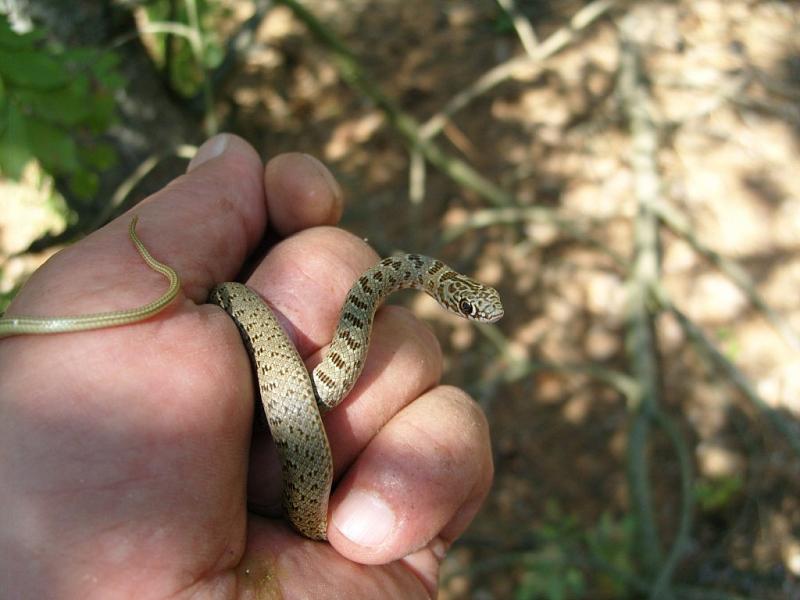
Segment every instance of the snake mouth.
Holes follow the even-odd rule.
[[[487,316],[484,322],[487,323],[494,323],[500,320],[504,315],[504,311],[502,307],[492,312],[492,313]]]

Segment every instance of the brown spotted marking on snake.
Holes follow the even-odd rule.
[[[364,367],[375,312],[388,295],[398,289],[416,288],[427,292],[449,311],[475,321],[496,322],[504,313],[497,291],[453,271],[438,260],[415,254],[387,258],[368,270],[357,280],[346,297],[332,342],[323,360],[314,370],[310,378],[301,358],[271,312],[259,296],[241,284],[224,282],[212,291],[210,301],[222,307],[236,322],[256,370],[262,401],[272,435],[278,448],[284,484],[283,502],[289,519],[299,532],[308,537],[321,540],[326,538],[328,502],[333,474],[331,454],[320,413],[336,407],[352,388]]]

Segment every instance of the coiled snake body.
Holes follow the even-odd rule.
[[[333,474],[331,453],[320,413],[337,406],[352,388],[364,366],[375,312],[389,294],[398,289],[413,288],[427,292],[449,311],[472,320],[493,323],[503,317],[503,309],[496,291],[452,270],[438,260],[414,254],[385,258],[361,276],[347,295],[330,348],[310,377],[301,358],[271,311],[258,294],[239,283],[222,283],[212,290],[209,301],[222,307],[233,319],[238,327],[256,372],[261,398],[272,436],[277,446],[282,469],[284,506],[290,521],[300,533],[311,539],[326,539],[328,502]],[[20,334],[33,334],[94,329],[131,323],[151,317],[170,303],[180,289],[180,279],[175,271],[152,257],[135,234],[136,216],[129,226],[130,237],[146,263],[169,279],[170,287],[158,300],[137,309],[71,317],[0,317],[0,338]]]

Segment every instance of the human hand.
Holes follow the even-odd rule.
[[[359,274],[378,259],[363,242],[333,225],[341,215],[341,200],[334,179],[319,162],[299,154],[280,155],[263,168],[254,150],[236,136],[224,135],[208,140],[183,176],[138,206],[139,236],[156,257],[177,269],[183,280],[183,296],[155,318],[129,326],[49,336],[20,336],[0,341],[0,576],[5,597],[91,598],[230,597],[280,592],[281,597],[409,598],[435,596],[438,567],[446,549],[471,521],[490,486],[492,471],[487,425],[481,412],[461,390],[437,385],[441,372],[440,348],[431,332],[401,307],[384,307],[377,315],[366,368],[345,403],[324,417],[333,453],[336,481],[330,504],[329,545],[301,538],[279,517],[280,469],[267,433],[251,434],[255,392],[249,361],[232,319],[204,301],[217,282],[233,280],[269,225],[282,240],[257,264],[247,282],[270,302],[310,368],[319,361],[331,336],[346,292]],[[146,268],[127,237],[128,214],[48,260],[18,295],[7,313],[54,316],[116,310],[147,303],[163,291],[164,281]],[[274,519],[247,512],[248,501],[274,515]]]

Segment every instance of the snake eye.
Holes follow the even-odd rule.
[[[466,316],[472,316],[475,310],[473,306],[470,302],[466,300],[462,300],[459,304],[459,311]]]

